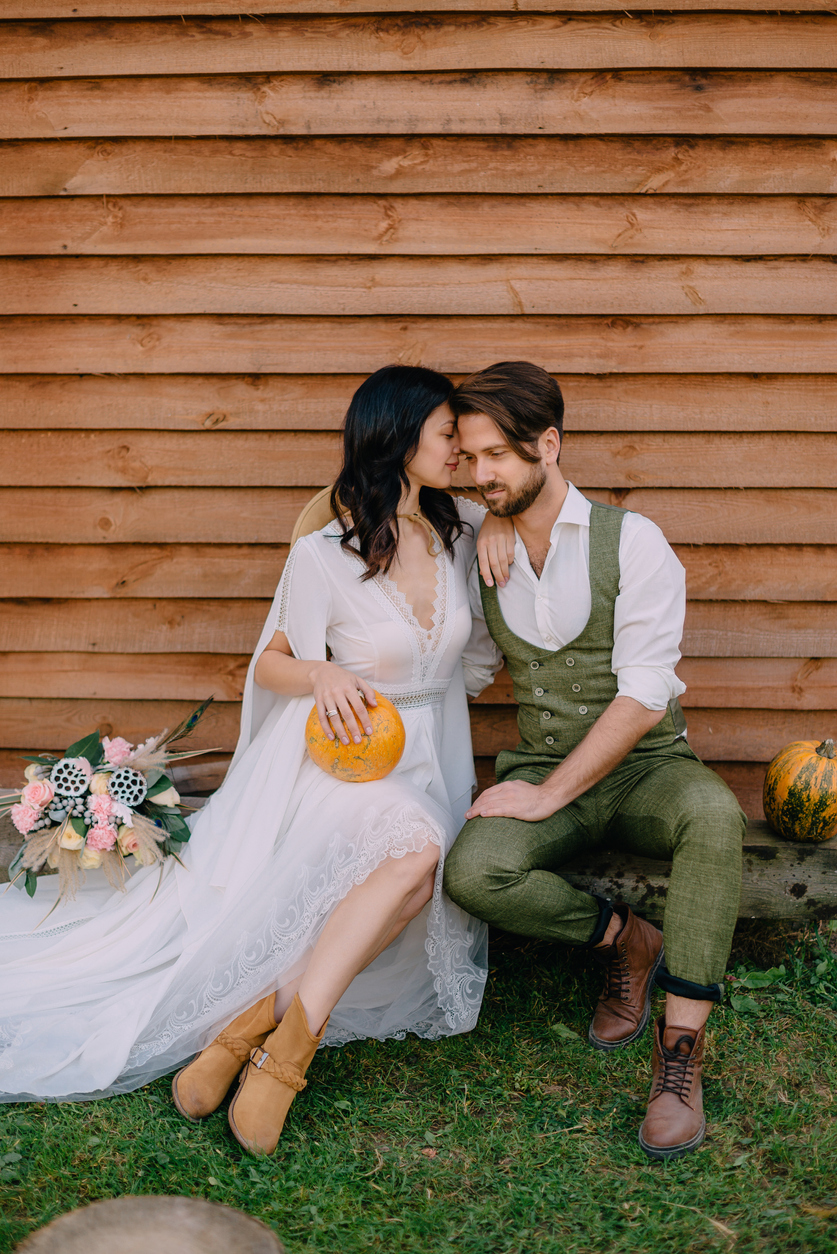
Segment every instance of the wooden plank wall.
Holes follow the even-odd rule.
[[[397,0],[260,0],[258,17],[243,0],[171,0],[5,0],[0,35],[0,291],[3,661],[0,671],[0,779],[15,782],[20,750],[61,746],[95,723],[135,738],[160,728],[212,691],[220,704],[201,741],[231,749],[244,668],[280,571],[297,509],[335,473],[340,417],[359,379],[387,361],[419,362],[458,375],[502,358],[528,357],[557,374],[568,397],[567,475],[592,497],[633,507],[660,523],[688,569],[690,599],[682,668],[692,744],[735,786],[750,815],[759,815],[762,766],[786,740],[837,732],[837,355],[834,247],[837,231],[837,15],[801,0],[789,11],[762,11],[758,1],[683,0],[671,11],[604,9],[601,0],[411,0],[409,14]],[[509,690],[503,679],[473,709],[480,765],[515,737]]]

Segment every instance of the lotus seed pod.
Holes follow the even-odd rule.
[[[115,799],[135,809],[145,799],[148,789],[148,784],[145,778],[139,771],[124,765],[112,774],[108,786],[108,793]]]

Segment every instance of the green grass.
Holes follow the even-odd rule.
[[[434,1044],[417,1041],[360,1043],[316,1057],[309,1088],[295,1103],[275,1158],[257,1161],[244,1156],[229,1135],[223,1110],[199,1126],[183,1122],[171,1105],[167,1080],[159,1081],[136,1093],[95,1104],[0,1106],[0,1252],[10,1251],[28,1232],[74,1206],[126,1193],[173,1193],[203,1197],[239,1208],[269,1223],[291,1254],[374,1251],[444,1254],[605,1254],[708,1251],[833,1253],[837,1247],[837,961],[816,933],[797,942],[767,987],[751,970],[780,964],[784,947],[771,943],[769,928],[741,933],[733,964],[737,1010],[727,1004],[711,1017],[706,1104],[710,1132],[699,1152],[669,1164],[648,1161],[635,1141],[647,1094],[650,1037],[612,1056],[593,1052],[583,1040],[598,981],[588,970],[578,972],[563,948],[500,937],[492,943],[492,973],[482,1017],[474,1033]]]

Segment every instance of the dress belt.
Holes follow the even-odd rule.
[[[398,685],[381,683],[370,681],[378,692],[389,699],[397,709],[402,710],[433,706],[439,706],[443,703],[449,687],[449,681],[423,687],[405,688]]]

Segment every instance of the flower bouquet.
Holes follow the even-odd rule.
[[[0,813],[9,813],[14,827],[26,839],[9,868],[9,879],[33,896],[38,884],[36,872],[46,864],[57,870],[60,877],[58,900],[74,894],[85,871],[102,867],[113,886],[124,888],[125,859],[132,855],[141,866],[162,863],[167,856],[176,856],[192,834],[181,813],[181,801],[167,768],[172,762],[213,750],[171,751],[171,745],[189,735],[214,699],[210,697],[171,732],[165,731],[134,747],[122,737],[102,737],[95,731],[69,747],[62,758],[47,754],[24,758],[30,762],[24,773],[27,782],[20,792],[0,799]]]

